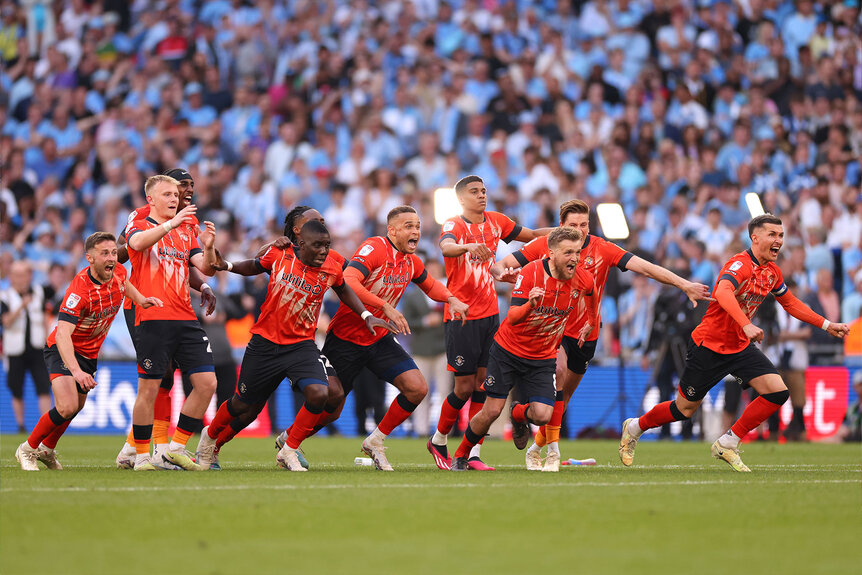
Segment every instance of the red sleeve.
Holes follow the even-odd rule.
[[[410,280],[419,285],[423,284],[428,279],[428,275],[424,264],[419,257],[412,253],[411,255],[413,274]]]
[[[446,238],[452,239],[457,242],[459,239],[459,235],[464,235],[459,227],[459,221],[462,222],[459,218],[451,218],[445,221],[442,227],[439,242]]]
[[[334,278],[333,286],[342,286],[344,279],[344,274],[343,269],[341,263],[334,257],[331,268],[331,272]]]
[[[354,268],[360,271],[363,279],[369,275],[371,271],[385,264],[386,256],[386,251],[385,246],[381,246],[378,238],[371,238],[362,244],[351,259],[348,267]]]
[[[611,242],[603,241],[601,248],[602,258],[609,261],[610,265],[618,267],[625,272],[625,265],[632,256],[632,254]]]
[[[528,302],[530,291],[534,285],[534,271],[531,267],[530,268],[522,269],[517,278],[512,292],[511,301],[511,306],[520,306]]]
[[[59,308],[59,320],[77,324],[77,321],[86,313],[87,301],[85,300],[86,290],[81,289],[80,283],[77,276],[66,291],[62,302]]]
[[[125,233],[126,238],[127,250],[130,251],[135,251],[130,244],[129,246],[128,240],[135,234],[139,232],[148,230],[150,227],[145,219],[138,219],[131,222],[127,227],[126,234]]]
[[[734,257],[725,264],[719,274],[718,282],[724,279],[728,280],[734,287],[734,289],[738,288],[740,284],[747,280],[751,277],[752,269],[751,265],[746,264],[745,259],[740,257]]]
[[[714,291],[713,295],[717,302],[731,317],[735,321],[742,327],[747,325],[752,322],[745,314],[737,301],[735,296],[732,282],[728,281],[724,281],[720,278]]]
[[[794,317],[815,327],[822,329],[824,323],[827,319],[815,312],[808,306],[791,293],[785,286],[784,292],[780,296],[776,296],[776,299],[789,314]]]
[[[515,240],[523,228],[504,214],[496,212],[486,212],[486,217],[488,217],[501,228],[501,240],[506,243],[509,243]]]
[[[538,238],[533,239],[522,248],[513,254],[516,260],[520,263],[522,267],[525,266],[530,262],[542,259],[548,255],[548,251],[547,236],[543,236]]]
[[[282,251],[270,246],[267,250],[262,257],[258,258],[257,261],[258,265],[266,271],[271,272],[274,264],[276,260],[278,252]]]

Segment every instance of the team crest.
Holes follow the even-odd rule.
[[[319,280],[322,282],[326,282],[328,275],[326,272],[320,272],[319,275]]]
[[[493,386],[495,382],[495,378],[492,376],[490,375],[486,377],[485,384],[487,386]]]
[[[142,364],[144,368],[148,371],[152,369],[153,365],[153,363],[151,359],[147,358],[143,360]]]
[[[694,396],[696,392],[694,388],[692,386],[688,386],[686,389],[686,395],[690,397],[692,397]]]
[[[571,297],[574,299],[574,298],[578,298],[580,294],[579,290],[573,290]]]
[[[244,383],[246,382],[240,382],[239,387],[238,386],[240,394],[246,394],[247,390],[247,385]]]
[[[594,262],[594,260],[592,256],[587,256],[584,260],[585,267],[586,266],[592,266]]]
[[[464,360],[463,356],[459,355],[455,357],[455,363],[456,367],[460,367],[464,365]]]
[[[186,242],[190,240],[189,239],[188,236],[187,236],[181,232],[179,235],[182,241]]]

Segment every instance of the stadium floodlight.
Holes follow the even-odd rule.
[[[454,188],[439,188],[434,191],[434,213],[435,221],[441,225],[447,220],[452,217],[462,214],[462,207],[458,201]]]
[[[617,203],[603,203],[596,206],[597,215],[603,232],[606,238],[610,240],[627,239],[630,234],[625,215],[621,204]]]
[[[756,192],[750,192],[745,195],[745,202],[752,218],[765,214],[765,211],[762,204],[760,198]]]

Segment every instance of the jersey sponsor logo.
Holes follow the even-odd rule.
[[[387,275],[383,277],[383,284],[405,284],[409,282],[410,278],[409,274],[397,274]]]
[[[73,293],[68,296],[66,302],[66,306],[70,309],[74,309],[80,301],[81,299],[79,295]]]
[[[99,320],[114,316],[119,310],[121,306],[119,305],[115,305],[101,311],[93,314],[88,317]]]
[[[442,229],[443,232],[448,232],[454,229],[455,225],[455,221],[447,221],[444,225]]]
[[[561,317],[568,316],[574,309],[572,305],[565,309],[562,309],[551,306],[537,306],[534,310],[536,314],[548,315],[552,316]]]
[[[279,273],[278,281],[279,281],[288,283],[302,290],[310,293],[314,295],[321,293],[322,287],[318,284],[313,284],[305,280],[304,276],[291,273],[287,274],[283,271]]]
[[[189,250],[181,250],[168,246],[163,247],[159,247],[158,252],[159,256],[176,259],[183,260],[187,260],[189,255]]]
[[[373,252],[374,248],[372,245],[366,245],[362,247],[358,253],[358,255],[363,256],[367,256]]]

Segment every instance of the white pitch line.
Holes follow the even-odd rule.
[[[366,489],[465,488],[477,487],[490,488],[548,487],[553,488],[566,487],[570,488],[593,487],[647,487],[680,486],[737,485],[751,487],[751,482],[722,480],[705,480],[703,481],[676,481],[660,482],[646,481],[624,482],[564,482],[544,483],[538,482],[511,484],[460,483],[448,484],[359,484],[297,485],[293,484],[243,485],[143,486],[109,487],[90,486],[86,487],[62,487],[0,488],[0,492],[7,493],[36,492],[40,493],[63,492],[104,492],[109,493],[118,492],[161,491],[165,492],[182,491],[270,490],[279,491]],[[759,483],[764,485],[783,484],[856,484],[861,482],[856,479],[836,479],[832,480],[782,480]]]

